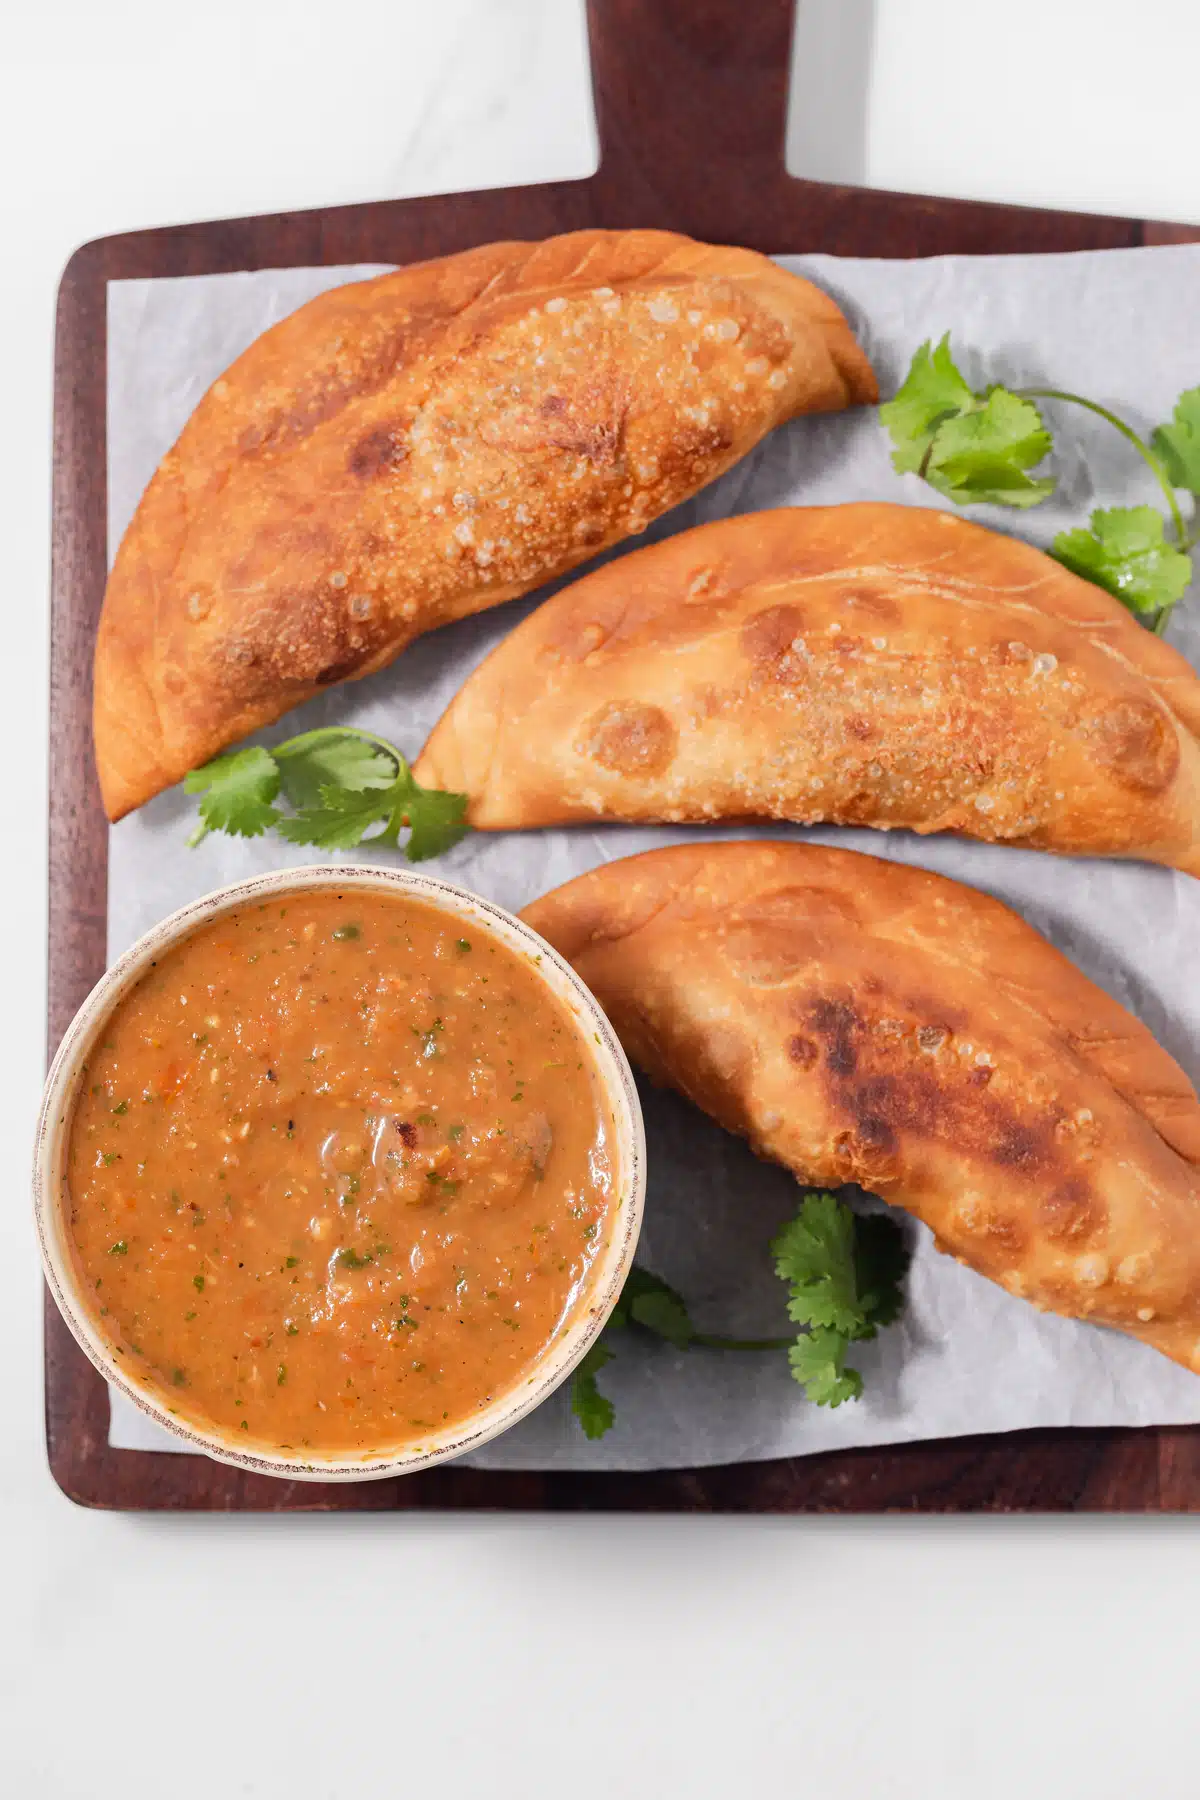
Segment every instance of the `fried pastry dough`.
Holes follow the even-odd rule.
[[[531,904],[523,917],[570,961],[596,994],[634,1061],[809,1184],[858,1183],[930,1225],[939,1248],[1041,1308],[1115,1327],[1200,1372],[1200,1105],[1185,1075],[1139,1023],[1000,902],[942,877],[852,852],[763,841],[668,848],[603,866]]]
[[[1145,858],[1200,874],[1200,680],[1179,654],[1138,624],[1116,600],[1031,547],[942,512],[879,503],[740,515],[690,531],[616,561],[563,590],[524,621],[472,675],[435,729],[416,767],[421,782],[468,793],[470,824],[485,830],[610,819],[671,822],[756,817],[942,831],[1072,853]]]
[[[585,231],[539,243],[498,243],[323,293],[264,334],[212,385],[152,480],[120,547],[106,593],[95,658],[95,746],[104,804],[115,819],[227,745],[330,685],[384,667],[419,633],[521,594],[624,538],[713,480],[784,419],[876,398],[874,376],[836,304],[816,288],[751,251],[709,247],[671,233]]]

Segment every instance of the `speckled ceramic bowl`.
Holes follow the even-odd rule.
[[[77,1013],[58,1050],[46,1084],[38,1127],[34,1169],[34,1207],[45,1273],[56,1302],[78,1343],[101,1374],[168,1432],[192,1449],[239,1467],[292,1480],[375,1480],[430,1466],[473,1451],[524,1418],[573,1371],[602,1327],[620,1292],[636,1248],[645,1192],[645,1144],[640,1106],[626,1057],[597,1002],[567,963],[519,919],[488,901],[434,877],[410,871],[336,865],[285,870],[223,887],[170,916],[139,940],[102,978]],[[65,1215],[67,1147],[81,1072],[112,1011],[157,956],[221,913],[242,905],[306,888],[332,886],[411,896],[450,914],[535,964],[538,977],[593,1041],[595,1060],[615,1128],[618,1174],[615,1226],[596,1263],[585,1302],[530,1372],[465,1425],[429,1433],[418,1445],[381,1447],[375,1453],[337,1452],[299,1456],[234,1445],[229,1435],[172,1414],[164,1390],[134,1380],[101,1331],[89,1293],[80,1285]]]

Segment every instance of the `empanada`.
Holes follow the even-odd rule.
[[[523,593],[625,537],[721,474],[780,421],[877,397],[872,370],[835,303],[814,287],[751,251],[709,247],[670,233],[585,231],[535,244],[499,243],[323,293],[264,334],[212,385],[152,480],[120,547],[106,593],[95,658],[95,746],[105,809],[115,819],[233,741],[336,682],[380,669],[420,632]]]
[[[599,998],[634,1061],[810,1184],[858,1183],[929,1224],[940,1248],[1039,1307],[1113,1326],[1200,1371],[1200,1104],[1184,1074],[1141,1025],[999,901],[939,876],[851,852],[761,840],[664,849],[605,865],[531,904],[523,917],[570,961]]]
[[[1117,601],[1030,546],[942,512],[876,503],[743,514],[635,551],[566,588],[524,621],[472,675],[433,732],[417,765],[418,780],[469,794],[469,822],[483,830],[595,820],[692,821],[753,816],[942,831],[1066,852],[1138,857],[1200,873],[1200,680],[1179,654],[1137,623]]]

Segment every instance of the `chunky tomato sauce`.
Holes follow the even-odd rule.
[[[423,1433],[464,1421],[531,1370],[586,1289],[589,1266],[609,1234],[617,1189],[613,1130],[587,1040],[527,961],[430,906],[389,895],[317,889],[229,912],[166,953],[118,1007],[89,1062],[72,1126],[68,1170],[71,1227],[79,1264],[103,1325],[134,1378],[164,1390],[175,1413],[273,1448],[376,1452],[420,1441]]]

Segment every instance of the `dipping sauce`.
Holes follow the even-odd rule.
[[[274,1449],[384,1451],[461,1421],[522,1380],[587,1294],[589,1267],[609,1235],[618,1187],[613,1128],[587,1038],[526,959],[427,903],[356,889],[308,889],[226,913],[165,953],[115,1010],[88,1062],[71,1128],[67,1166],[70,1227],[76,1259],[104,1330],[135,1380],[158,1387],[173,1413]]]

